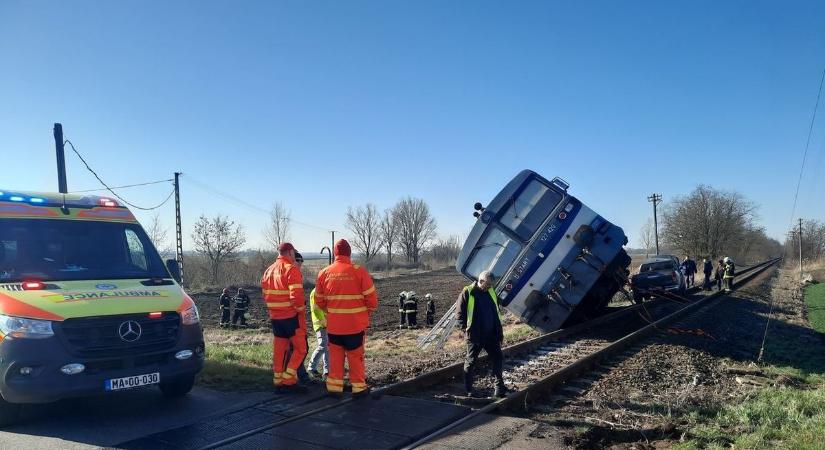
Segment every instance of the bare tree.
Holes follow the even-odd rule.
[[[650,251],[655,242],[655,238],[652,219],[648,219],[646,223],[641,227],[640,231],[639,242],[645,249],[646,254],[646,258],[650,256]]]
[[[379,229],[382,243],[387,254],[387,270],[391,269],[392,258],[393,254],[393,247],[398,239],[398,223],[393,209],[386,209],[382,215],[379,225]]]
[[[155,212],[148,227],[145,231],[157,250],[162,256],[171,253],[171,247],[168,241],[168,230],[160,224],[159,214]]]
[[[353,239],[352,244],[363,256],[365,263],[369,263],[380,250],[382,246],[380,228],[380,216],[375,205],[370,202],[364,206],[360,206],[355,208],[349,207],[346,214],[346,227],[353,233]]]
[[[426,256],[432,259],[433,262],[437,264],[445,264],[454,265],[461,250],[461,240],[459,236],[455,235],[452,235],[443,239],[438,239],[426,253],[425,251]]]
[[[218,283],[221,267],[225,262],[234,258],[235,254],[246,241],[245,234],[242,226],[237,224],[225,217],[218,215],[211,220],[202,214],[193,227],[192,238],[196,252],[205,256],[209,261],[211,280],[213,284]]]
[[[421,251],[426,244],[435,237],[437,228],[436,221],[431,215],[427,204],[421,199],[409,197],[398,202],[394,208],[395,213],[395,217],[398,222],[399,234],[399,242],[409,262],[418,263]]]
[[[272,247],[277,249],[278,246],[289,239],[289,235],[291,215],[290,213],[281,202],[276,202],[273,206],[270,213],[270,221],[267,227],[264,231],[264,236],[267,241]]]
[[[686,196],[676,198],[663,212],[663,228],[662,237],[668,246],[689,255],[702,255],[714,257],[724,254],[732,255],[741,253],[748,237],[748,231],[754,229],[753,221],[755,217],[756,206],[738,193],[718,190],[708,186],[700,185],[692,192]]]

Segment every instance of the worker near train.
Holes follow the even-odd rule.
[[[232,326],[236,327],[239,320],[240,322],[240,327],[247,328],[247,312],[250,305],[250,298],[245,292],[243,288],[239,288],[236,295],[233,299],[234,307],[234,311],[232,319]]]
[[[295,262],[295,247],[290,243],[281,243],[278,248],[279,257],[264,273],[261,284],[273,331],[273,384],[280,389],[295,390],[298,381],[297,372],[306,355],[306,324],[302,274]],[[291,345],[292,355],[286,360]]]
[[[735,274],[735,264],[733,260],[728,257],[723,258],[724,266],[724,273],[723,277],[725,282],[726,291],[730,292],[732,290]]]
[[[219,326],[223,328],[224,327],[228,327],[230,324],[230,314],[231,308],[232,298],[229,294],[229,288],[224,288],[221,295],[219,299],[219,305],[221,316]]]
[[[697,271],[697,267],[695,262],[688,256],[686,256],[681,264],[681,269],[685,276],[685,287],[689,288],[693,286],[694,284],[695,275]]]
[[[465,387],[468,396],[476,396],[473,386],[473,373],[476,366],[478,357],[482,349],[487,352],[496,380],[494,396],[501,398],[508,392],[503,379],[503,355],[501,347],[503,340],[503,330],[497,295],[493,289],[494,279],[493,274],[486,270],[479,274],[478,281],[464,288],[458,298],[459,308],[458,322],[465,335],[467,348],[464,366],[464,377]]]
[[[715,270],[714,277],[715,283],[719,292],[722,288],[724,269],[725,267],[723,259],[719,259]]]
[[[310,294],[310,300],[311,316],[313,327],[316,337],[316,347],[310,358],[309,367],[309,373],[316,378],[327,377],[329,369],[328,337],[326,316],[323,310],[317,305],[316,298],[316,289],[313,289]],[[323,372],[321,374],[317,369],[321,364]]]
[[[406,323],[406,315],[405,311],[404,304],[406,297],[407,291],[402,291],[399,295],[399,305],[400,321],[399,328],[403,328]]]
[[[370,313],[378,306],[378,299],[372,279],[365,267],[351,263],[351,246],[346,240],[340,239],[334,245],[335,262],[320,271],[317,278],[315,299],[318,306],[326,314],[329,343],[329,373],[326,380],[327,392],[334,396],[341,396],[344,386],[344,365],[346,359],[349,369],[349,377],[353,395],[358,398],[370,392],[366,382],[364,354],[364,348]]]
[[[413,291],[408,291],[404,303],[404,310],[406,315],[407,323],[407,328],[417,328],[417,322],[418,300],[416,293]]]
[[[426,324],[431,327],[434,323],[435,309],[435,305],[434,300],[431,294],[427,293],[424,298],[427,300],[426,309]]]
[[[709,291],[711,290],[712,280],[713,265],[711,259],[706,256],[703,260],[703,272],[704,276],[703,283],[703,290]]]

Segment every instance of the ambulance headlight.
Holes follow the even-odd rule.
[[[199,323],[199,313],[197,307],[193,305],[181,313],[181,321],[183,325],[193,325]]]
[[[0,330],[4,335],[16,338],[24,338],[41,339],[50,337],[54,335],[51,321],[30,319],[4,315],[0,314]]]

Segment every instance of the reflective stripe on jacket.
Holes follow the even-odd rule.
[[[326,313],[328,334],[355,334],[364,331],[369,325],[369,313],[377,307],[377,296],[373,281],[367,270],[359,265],[352,264],[350,258],[345,256],[336,256],[334,263],[319,272],[316,285],[316,305]]]
[[[730,263],[724,266],[724,278],[734,278],[735,272],[735,267],[733,263]]]
[[[263,297],[269,312],[270,319],[274,320],[291,318],[305,311],[305,305],[302,276],[299,268],[284,256],[280,256],[264,273],[261,284]]]
[[[316,332],[321,329],[327,327],[326,316],[324,311],[319,308],[316,301],[316,291],[317,290],[313,289],[310,294],[311,319],[312,319],[313,328]]]

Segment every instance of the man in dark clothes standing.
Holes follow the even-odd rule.
[[[697,270],[696,263],[687,255],[684,260],[681,264],[682,271],[685,276],[685,287],[688,288],[692,287],[694,284],[694,277]]]
[[[230,313],[231,303],[232,299],[227,288],[224,288],[220,297],[219,302],[220,310],[221,312],[220,327],[226,327],[230,325]]]
[[[493,287],[493,274],[489,271],[484,271],[479,274],[478,281],[464,288],[458,298],[459,308],[458,322],[466,334],[467,348],[464,367],[465,388],[468,396],[476,396],[473,390],[473,374],[479,353],[482,349],[486,351],[497,380],[495,388],[494,396],[500,398],[505,396],[507,391],[503,378],[503,356],[501,347],[503,339],[503,332],[497,297]]]
[[[434,300],[431,294],[427,293],[424,298],[427,300],[426,311],[426,324],[429,326],[433,326],[434,322],[435,310],[435,305]]]
[[[234,313],[232,319],[232,326],[235,327],[239,319],[240,321],[240,327],[247,328],[246,315],[250,303],[250,299],[243,288],[239,288],[237,294],[234,298]]]
[[[703,272],[704,276],[703,285],[703,290],[710,291],[712,283],[711,279],[713,271],[713,265],[711,259],[706,257],[703,261]]]

